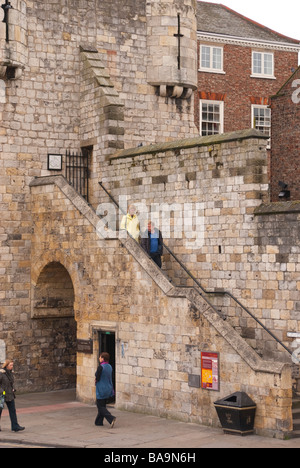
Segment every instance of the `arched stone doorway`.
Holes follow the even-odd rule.
[[[40,273],[33,291],[32,310],[32,323],[33,343],[30,359],[30,371],[32,383],[36,390],[45,391],[72,388],[76,388],[76,342],[77,328],[74,313],[74,289],[71,277],[65,267],[58,262],[51,262],[46,265]]]

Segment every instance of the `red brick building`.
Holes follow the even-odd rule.
[[[300,66],[271,100],[272,118],[272,137],[271,160],[271,201],[275,202],[280,200],[300,200]]]
[[[198,1],[197,12],[199,57],[198,90],[195,107],[196,119],[200,134],[204,136],[249,128],[256,128],[265,133],[270,134],[271,118],[270,99],[298,66],[298,56],[300,48],[300,41],[284,36],[261,25],[220,4]]]

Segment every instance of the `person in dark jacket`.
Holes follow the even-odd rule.
[[[163,240],[162,236],[161,231],[154,227],[154,223],[148,220],[148,226],[147,230],[143,233],[141,241],[141,245],[142,247],[159,267],[162,268],[162,262],[161,257],[163,253]]]
[[[0,395],[4,394],[6,404],[8,408],[11,422],[11,427],[12,431],[17,432],[22,431],[26,428],[20,426],[18,422],[17,417],[15,403],[15,391],[13,370],[14,362],[11,360],[6,360],[3,367],[0,371]],[[0,419],[1,421],[2,410],[0,407]]]
[[[95,426],[103,426],[104,417],[113,429],[116,419],[106,408],[107,400],[113,396],[114,396],[114,391],[112,381],[112,368],[109,362],[110,357],[108,353],[104,352],[100,354],[99,360],[100,364],[97,370],[95,375],[96,387],[96,396],[97,402],[98,414],[95,421]]]

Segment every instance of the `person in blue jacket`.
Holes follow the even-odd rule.
[[[155,228],[154,223],[149,220],[148,222],[148,226],[147,230],[143,233],[141,241],[141,246],[158,266],[162,269],[162,262],[161,257],[163,253],[163,240],[161,231],[159,229]]]
[[[96,382],[96,396],[97,402],[98,414],[95,421],[95,426],[102,426],[105,418],[113,429],[116,419],[106,408],[107,400],[113,396],[114,396],[114,391],[112,381],[112,368],[109,362],[110,357],[108,353],[104,352],[100,354],[99,360],[100,364],[95,374]]]

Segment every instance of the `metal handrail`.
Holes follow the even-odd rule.
[[[226,295],[232,299],[252,318],[280,345],[291,355],[294,353],[280,341],[261,321],[257,318],[236,298],[229,292],[225,291],[209,291],[205,290],[201,284],[179,259],[171,249],[163,242],[163,246],[181,267],[195,283],[199,288],[202,292],[198,291],[196,288],[192,288],[198,292],[201,296],[210,306],[214,311],[220,315],[220,313],[215,307],[204,295]],[[99,184],[113,202],[122,213],[126,214],[114,198],[103,185],[100,181]]]
[[[224,295],[228,296],[232,299],[249,315],[279,344],[291,355],[294,353],[282,343],[264,324],[256,317],[236,298],[229,292],[225,291],[209,291],[205,290],[194,276],[182,263],[172,251],[164,244],[164,246],[166,249],[176,261],[184,270],[197,285],[201,289],[202,293],[209,295]]]

